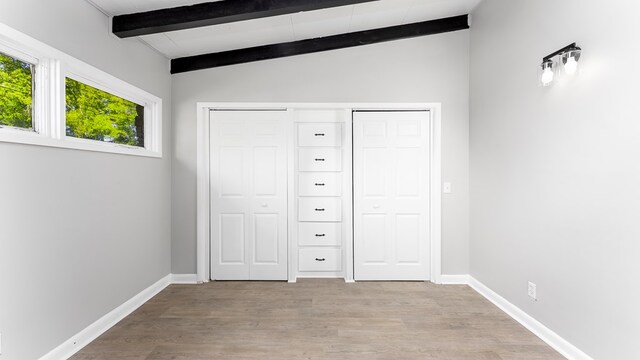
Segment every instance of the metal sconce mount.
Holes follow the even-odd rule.
[[[564,66],[564,72],[568,75],[572,75],[576,73],[579,59],[580,59],[582,50],[575,42],[544,57],[540,66],[541,74],[540,79],[543,86],[549,86],[554,80],[556,68],[561,64]]]

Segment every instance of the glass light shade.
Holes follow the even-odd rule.
[[[548,62],[544,62],[541,66],[542,70],[541,78],[541,82],[543,86],[547,86],[551,84],[552,83],[554,79],[553,62],[549,61],[546,61]]]
[[[577,72],[578,68],[578,61],[581,54],[581,50],[571,50],[562,55],[562,61],[564,65],[564,70],[567,75],[573,75]]]
[[[565,72],[569,75],[572,75],[576,73],[577,69],[577,63],[573,57],[570,57],[564,65]]]

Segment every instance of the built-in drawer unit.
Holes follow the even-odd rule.
[[[316,272],[329,271],[336,272],[342,270],[342,252],[340,248],[322,248],[310,247],[308,248],[303,248],[299,249],[299,271]]]
[[[342,196],[342,173],[338,172],[329,172],[325,173],[319,172],[302,172],[298,174],[298,195],[303,197],[314,196],[318,196],[322,197],[327,196],[333,196],[338,197]]]
[[[342,221],[342,207],[340,198],[298,198],[298,221],[321,222],[338,222]]]
[[[298,244],[302,246],[341,246],[342,242],[342,224],[338,222],[298,222]]]
[[[351,229],[351,222],[343,224],[344,218],[350,219],[351,187],[345,176],[350,178],[351,162],[350,158],[345,158],[350,152],[351,146],[350,123],[347,119],[351,113],[341,110],[310,110],[299,110],[294,113],[297,154],[296,159],[296,188],[295,192],[297,223],[292,230],[296,237],[294,244],[298,249],[293,252],[298,255],[296,266],[291,268],[301,277],[315,277],[344,276],[349,269],[344,263],[349,257],[349,252],[342,244],[350,239],[350,234],[345,233]],[[346,203],[348,207],[343,210]]]
[[[342,124],[336,123],[309,123],[307,124],[298,124],[298,145],[301,147],[342,147]]]
[[[318,148],[299,148],[298,170],[302,172],[338,172],[342,171],[342,149]]]

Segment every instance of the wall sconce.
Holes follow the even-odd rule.
[[[542,86],[549,86],[553,81],[556,76],[556,72],[562,64],[565,74],[569,75],[573,75],[577,72],[578,64],[581,54],[581,48],[577,47],[576,43],[573,43],[544,57],[540,66],[540,79]]]

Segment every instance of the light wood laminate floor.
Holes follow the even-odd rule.
[[[72,359],[357,359],[444,359],[451,360],[564,359],[559,354],[467,286],[445,286],[416,282],[367,282],[348,284],[336,279],[306,279],[294,284],[275,282],[214,282],[202,285],[172,285],[75,355]]]

